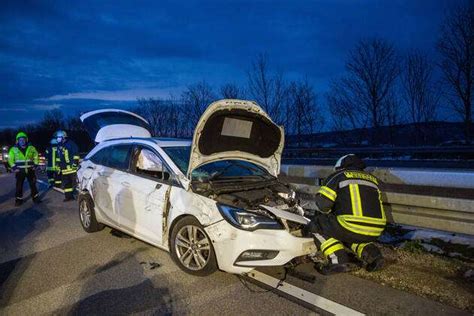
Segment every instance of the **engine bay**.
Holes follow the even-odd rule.
[[[267,212],[262,209],[261,205],[272,207],[285,211],[303,216],[305,211],[299,204],[295,197],[295,192],[287,185],[275,179],[260,181],[233,181],[229,180],[223,181],[207,182],[193,181],[190,188],[196,193],[214,200],[219,203],[232,206],[243,209]],[[286,219],[279,218],[285,228],[291,233],[296,236],[300,236],[303,225]]]

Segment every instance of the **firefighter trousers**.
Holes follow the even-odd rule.
[[[15,174],[16,180],[16,196],[15,194],[16,200],[17,200],[23,201],[23,187],[25,179],[26,178],[29,184],[31,192],[31,197],[34,199],[38,198],[38,191],[36,185],[36,176],[35,171],[31,168],[29,168],[25,170],[21,170]]]
[[[65,175],[63,171],[62,176],[62,181],[63,187],[65,194],[65,198],[68,199],[72,199],[73,197],[74,188],[75,184],[76,172],[70,172],[70,171],[67,173]]]
[[[51,185],[53,185],[58,188],[60,188],[62,183],[61,177],[61,173],[59,171],[51,170],[47,170],[48,183]]]
[[[310,225],[309,229],[312,234],[317,247],[328,260],[332,264],[343,264],[351,261],[349,254],[348,249],[352,250],[353,254],[363,261],[371,261],[375,258],[381,255],[380,251],[372,242],[377,240],[377,237],[359,235],[346,230],[337,222],[337,217],[333,214],[323,214],[317,213]]]

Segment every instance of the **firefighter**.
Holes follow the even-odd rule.
[[[40,203],[39,194],[36,185],[36,177],[35,170],[39,163],[39,155],[35,147],[28,143],[28,139],[26,133],[20,131],[16,136],[16,144],[9,149],[8,161],[10,168],[15,172],[16,182],[16,186],[15,205],[18,206],[23,203],[23,186],[25,178],[27,179],[29,184],[32,198],[35,203]]]
[[[56,161],[61,173],[62,183],[64,189],[65,195],[64,203],[65,202],[74,200],[74,196],[73,194],[76,176],[77,168],[79,162],[78,147],[72,140],[68,139],[67,135],[65,131],[58,131],[54,134],[57,142],[56,157]]]
[[[52,138],[50,142],[50,146],[46,149],[45,154],[47,162],[47,166],[46,168],[49,187],[55,186],[56,187],[61,187],[61,175],[60,170],[58,165],[59,159],[57,156],[57,142],[56,138]]]
[[[317,212],[305,229],[307,233],[312,233],[316,246],[328,260],[328,264],[317,267],[321,273],[326,274],[349,271],[358,267],[352,259],[354,255],[363,262],[367,271],[374,271],[382,268],[384,260],[380,251],[373,243],[382,233],[386,224],[386,218],[381,199],[381,193],[379,189],[379,180],[369,173],[364,171],[365,163],[355,155],[351,154],[339,158],[335,166],[335,172],[328,177],[320,188],[316,197]],[[352,250],[352,255],[348,250]]]

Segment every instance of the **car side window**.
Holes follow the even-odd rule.
[[[100,150],[92,158],[91,156],[91,161],[95,163],[115,169],[126,170],[129,168],[130,156],[132,145],[123,144],[125,145],[120,145],[110,146]]]
[[[130,156],[132,146],[130,145],[119,145],[115,146],[112,146],[112,149],[109,157],[108,157],[106,165],[109,167],[116,169],[124,170],[128,170],[129,168]]]
[[[132,172],[138,175],[147,177],[163,182],[169,182],[171,178],[171,173],[158,155],[152,150],[142,146],[137,146],[134,151],[132,163]]]
[[[100,165],[106,165],[107,160],[110,155],[112,149],[111,147],[107,147],[105,148],[104,148],[95,153],[90,159],[93,163]]]

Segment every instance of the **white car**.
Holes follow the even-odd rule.
[[[301,228],[307,221],[294,197],[294,192],[277,180],[284,143],[284,133],[256,103],[242,100],[221,100],[211,104],[202,116],[196,127],[193,140],[151,138],[147,121],[134,113],[116,109],[92,111],[82,115],[81,119],[90,135],[98,144],[85,158],[78,171],[79,213],[82,226],[88,232],[99,231],[106,225],[170,252],[173,259],[182,270],[195,275],[207,275],[218,269],[232,273],[245,273],[259,266],[283,265],[295,258],[314,252],[313,239],[301,237]]]

